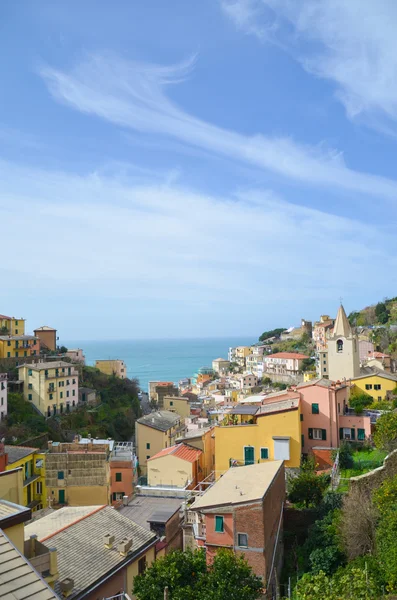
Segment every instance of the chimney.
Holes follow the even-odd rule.
[[[52,547],[54,548],[49,548],[50,558],[50,573],[56,580],[58,576],[58,567],[57,556],[57,552],[56,548]]]
[[[123,505],[126,506],[128,505],[128,497],[129,496],[125,495],[123,497]]]
[[[117,548],[118,552],[123,556],[127,555],[128,552],[132,546],[132,539],[129,539],[125,538],[119,542]]]
[[[64,580],[60,581],[59,586],[60,586],[60,590],[62,594],[64,597],[68,597],[71,593],[73,590],[74,584],[74,580],[70,578],[65,578]]]
[[[111,549],[115,540],[115,536],[114,535],[106,534],[104,537],[104,544],[106,548]]]

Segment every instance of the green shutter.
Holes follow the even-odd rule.
[[[302,423],[303,419],[303,414],[300,414],[300,420]]]
[[[365,430],[359,428],[358,431],[358,435],[357,439],[361,441],[365,440]]]
[[[343,428],[340,428],[339,431],[339,439],[342,440],[343,438]]]
[[[322,429],[322,440],[326,440],[326,429]]]
[[[310,428],[308,430],[308,435],[309,439],[313,439],[313,430],[314,429]]]
[[[303,449],[304,443],[304,434],[301,434],[301,443]]]
[[[355,440],[355,429],[352,428],[351,431],[351,440]]]
[[[317,403],[312,403],[312,414],[319,414],[319,404]]]
[[[261,459],[268,459],[268,448],[261,448]]]
[[[215,519],[215,532],[222,533],[224,532],[224,520],[223,516],[216,516]]]

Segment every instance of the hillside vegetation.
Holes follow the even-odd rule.
[[[138,397],[139,387],[137,380],[122,380],[114,376],[108,376],[93,367],[79,367],[80,375],[80,386],[94,388],[97,392],[98,402],[97,406],[82,406],[69,414],[46,419],[38,413],[32,404],[24,400],[23,395],[16,393],[8,393],[8,416],[0,425],[0,437],[5,438],[7,443],[21,443],[29,439],[46,433],[54,440],[65,440],[75,432],[84,436],[111,438],[121,441],[129,441],[133,435],[135,420],[141,416],[141,410]]]

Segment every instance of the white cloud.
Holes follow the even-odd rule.
[[[89,56],[69,73],[49,68],[42,69],[41,73],[54,97],[80,111],[98,116],[125,128],[147,133],[171,136],[179,141],[246,164],[269,171],[296,181],[348,191],[393,198],[397,198],[397,182],[386,178],[355,171],[346,165],[341,153],[332,149],[325,149],[321,143],[316,148],[302,145],[287,137],[271,137],[263,135],[248,136],[234,131],[226,130],[196,118],[173,103],[165,92],[165,88],[188,77],[193,64],[193,60],[175,66],[165,67],[127,62],[115,56]]]
[[[386,130],[397,120],[397,38],[395,33],[397,25],[397,3],[393,0],[308,0],[220,0],[225,12],[234,22],[237,27],[248,33],[254,33],[258,30],[269,30],[270,25],[274,40],[290,48],[291,53],[309,72],[332,81],[337,85],[337,97],[345,106],[348,116],[365,118],[369,124]]]
[[[113,320],[120,314],[132,324],[123,333],[138,335],[156,331],[158,336],[182,334],[181,323],[190,323],[184,335],[229,333],[233,331],[253,331],[253,321],[260,328],[265,317],[271,322],[282,317],[293,322],[301,315],[292,312],[312,298],[325,303],[343,293],[344,298],[367,297],[368,273],[376,273],[376,289],[388,290],[395,267],[395,239],[382,229],[287,203],[270,192],[243,192],[228,198],[204,195],[175,184],[137,184],[132,180],[95,174],[86,176],[24,168],[0,162],[0,211],[7,226],[2,229],[2,247],[18,250],[4,255],[0,267],[0,278],[7,283],[7,301],[15,306],[24,288],[23,301],[30,295],[29,310],[35,304],[48,308],[49,303],[59,311],[59,302],[66,302],[70,321],[64,324],[70,338],[87,335],[85,314],[100,311],[102,337],[114,337]]]

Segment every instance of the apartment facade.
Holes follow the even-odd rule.
[[[84,353],[82,349],[68,349],[68,350],[65,354],[65,356],[69,357],[72,361],[76,363],[85,364],[85,358]]]
[[[24,335],[25,333],[25,319],[21,318],[22,319],[15,319],[15,317],[11,317],[4,315],[0,315],[0,331],[5,334],[13,336]]]
[[[128,442],[122,442],[113,446],[110,457],[110,503],[114,506],[121,506],[124,497],[126,496],[130,499],[133,495],[134,487],[137,482],[137,469],[136,460],[133,451],[132,443]]]
[[[7,415],[7,403],[8,399],[7,378],[7,373],[0,373],[0,421],[4,420]]]
[[[5,445],[5,452],[7,455],[7,460],[6,471],[13,471],[16,469],[22,469],[22,485],[23,495],[22,499],[18,499],[18,503],[20,503],[34,512],[47,507],[46,472],[45,454],[38,449],[26,447]]]
[[[45,455],[46,467],[46,472],[45,476],[47,492],[51,506],[62,506],[67,504],[71,506],[103,505],[110,503],[110,451],[109,444],[97,444],[90,442],[86,444],[76,442],[70,443],[50,442],[48,444],[48,450]]]
[[[283,461],[272,461],[265,464],[258,464],[230,469],[200,497],[189,508],[198,516],[194,528],[197,547],[205,547],[207,563],[211,564],[218,548],[227,548],[239,556],[243,556],[257,576],[261,577],[268,589],[276,583],[282,567],[283,508],[285,500],[285,473]],[[276,561],[272,560],[276,555]]]
[[[351,379],[352,391],[363,392],[371,396],[374,402],[386,400],[391,393],[397,386],[397,376],[380,369],[372,368],[367,370],[370,372]]]
[[[147,461],[153,456],[162,450],[174,445],[177,438],[183,436],[186,429],[183,418],[176,413],[168,411],[156,411],[142,417],[135,422],[135,436],[136,450],[142,475],[147,476]]]
[[[121,379],[125,379],[127,376],[127,370],[126,363],[122,360],[116,359],[118,360],[96,360],[95,367],[105,374],[110,376],[113,375]]]
[[[230,366],[230,362],[227,360],[222,358],[218,358],[212,361],[212,367],[213,371],[217,373],[221,373],[228,370]]]
[[[180,443],[162,450],[147,461],[148,485],[154,487],[160,486],[181,488],[182,489],[193,489],[202,478],[203,470],[201,465],[202,457],[202,451],[182,443]]]
[[[69,363],[63,361],[51,362],[21,365],[18,369],[19,379],[24,382],[24,399],[33,403],[36,407],[44,416],[48,417],[70,412],[78,405],[79,399],[78,388],[79,382],[78,371]]]
[[[11,358],[24,358],[34,356],[38,356],[40,352],[40,341],[37,337],[28,335],[0,335],[0,359]]]
[[[182,418],[186,418],[190,416],[190,403],[188,399],[184,397],[174,396],[168,397],[170,396],[164,396],[161,408],[167,411],[173,412],[179,414]]]
[[[280,353],[271,354],[264,357],[263,360],[266,366],[266,372],[270,374],[297,375],[301,370],[303,360],[311,358],[301,353],[285,352],[278,352]]]
[[[41,345],[51,351],[55,351],[57,347],[57,330],[48,326],[43,326],[34,330],[34,335],[40,339]]]

